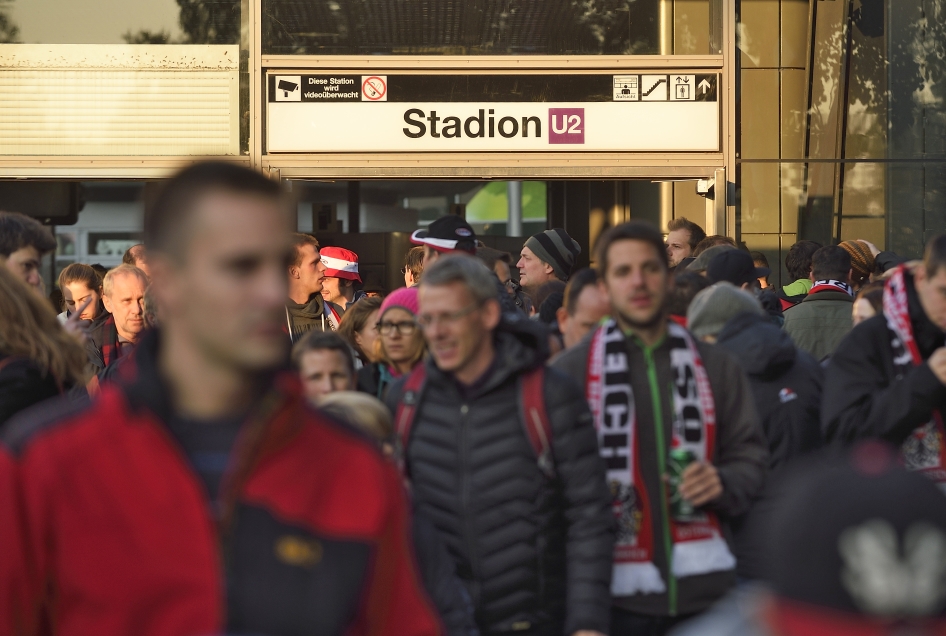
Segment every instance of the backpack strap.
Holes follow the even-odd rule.
[[[397,405],[394,424],[395,428],[395,459],[402,474],[406,475],[406,451],[412,427],[416,417],[417,409],[426,380],[426,365],[422,362],[415,367],[407,378]]]
[[[545,366],[541,365],[521,376],[520,384],[520,394],[522,414],[522,420],[527,437],[535,452],[539,469],[550,480],[555,478],[556,474],[552,446],[552,429],[546,408],[544,392]]]

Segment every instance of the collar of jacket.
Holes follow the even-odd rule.
[[[547,338],[547,333],[543,326],[526,319],[516,319],[504,316],[503,320],[493,335],[493,339],[496,358],[490,367],[490,377],[476,385],[474,397],[488,393],[504,383],[512,377],[545,363],[548,357],[548,343],[541,338]],[[426,361],[429,378],[438,383],[454,383],[453,375],[440,372],[432,356]]]
[[[289,371],[279,370],[270,373],[260,380],[266,388],[251,410],[241,433],[241,448],[250,452],[243,452],[240,464],[235,472],[237,478],[249,471],[259,458],[287,442],[299,430],[303,423],[302,411],[305,407],[301,384],[296,374]],[[169,388],[159,372],[157,362],[161,339],[160,331],[155,328],[146,331],[127,364],[124,365],[114,383],[124,395],[132,411],[149,411],[164,425],[173,415]]]
[[[805,303],[809,302],[830,301],[840,301],[853,304],[855,298],[843,291],[826,290],[809,294],[802,302]]]
[[[287,303],[287,307],[291,314],[295,316],[313,319],[321,317],[324,311],[324,300],[320,293],[313,293],[306,304],[298,304],[290,300]]]

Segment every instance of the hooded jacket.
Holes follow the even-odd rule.
[[[291,300],[287,302],[287,329],[293,342],[297,341],[302,336],[312,330],[323,331],[335,331],[331,324],[330,312],[335,312],[332,318],[336,320],[336,325],[344,311],[339,306],[325,301],[319,292],[309,297],[308,303],[304,305],[297,304]]]
[[[421,395],[405,453],[406,471],[411,481],[416,506],[438,529],[455,561],[457,574],[467,587],[474,604],[477,623],[482,633],[570,634],[582,629],[609,633],[609,592],[614,532],[604,465],[598,454],[596,434],[580,389],[568,378],[553,370],[546,370],[544,394],[552,431],[551,447],[557,476],[551,480],[543,475],[519,414],[519,376],[545,362],[548,354],[542,329],[526,319],[507,317],[495,334],[496,357],[492,366],[474,386],[461,388],[453,377],[440,371],[432,358],[427,361],[427,381]],[[401,397],[405,379],[393,383],[386,399],[393,411]]]
[[[278,374],[242,425],[215,509],[207,489],[168,425],[173,415],[168,390],[157,370],[158,333],[147,334],[115,381],[104,385],[95,399],[79,401],[54,400],[17,415],[0,438],[0,583],[0,634],[43,632],[52,623],[58,636],[112,635],[179,636],[186,634],[439,634],[439,624],[421,587],[409,540],[406,501],[396,470],[359,434],[309,407],[295,374]]]
[[[767,461],[766,445],[751,391],[745,375],[731,355],[719,347],[697,342],[697,347],[707,372],[715,402],[717,427],[713,463],[723,484],[723,495],[709,505],[718,515],[726,537],[731,543],[730,520],[746,511],[762,487]],[[638,423],[638,463],[650,501],[656,502],[667,495],[658,458],[661,436],[654,425],[656,411],[664,414],[662,439],[672,439],[671,373],[670,348],[666,338],[649,349],[634,337],[625,338]],[[642,594],[614,598],[614,605],[626,611],[653,616],[680,616],[704,611],[736,583],[735,571],[729,570],[676,579],[676,599],[665,593]],[[553,366],[585,385],[593,331],[579,343],[559,356]],[[656,546],[670,541],[668,521],[664,515],[664,507],[655,505],[652,509],[652,527]],[[664,581],[671,581],[666,550],[655,549],[653,557]],[[659,409],[655,409],[652,399],[653,394],[661,397]]]
[[[784,329],[791,337],[797,347],[807,352],[820,362],[830,357],[844,337],[852,328],[852,314],[854,298],[848,293],[841,291],[817,291],[809,294],[802,302],[785,311]]]
[[[929,422],[935,409],[946,409],[946,387],[937,378],[927,364],[915,366],[898,377],[894,365],[891,338],[885,315],[879,314],[856,326],[839,346],[826,369],[822,418],[825,439],[849,444],[860,439],[878,438],[899,447],[916,428]],[[937,348],[946,345],[946,336],[926,316],[916,292],[912,275],[907,270],[904,274],[914,339],[925,362]]]
[[[794,458],[821,447],[823,443],[820,426],[820,409],[822,393],[823,370],[811,356],[795,347],[790,337],[764,316],[742,313],[729,320],[718,336],[717,345],[733,354],[747,375],[768,445],[769,455],[768,471],[773,474]],[[770,517],[774,502],[764,492],[746,514],[733,518],[732,523],[737,570],[741,577],[756,579],[763,577],[763,557],[766,547],[756,529]]]

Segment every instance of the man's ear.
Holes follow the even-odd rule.
[[[550,275],[554,276],[554,268],[548,263],[542,262],[545,266],[545,271],[546,275]]]
[[[294,279],[300,279],[300,269],[295,266],[290,266],[288,271],[289,273],[289,278]]]
[[[107,311],[112,314],[112,309],[113,309],[111,301],[109,297],[103,295],[102,297],[103,305],[106,311]]]
[[[559,307],[556,311],[556,318],[560,334],[561,333],[565,333],[569,316],[566,308],[564,307]]]
[[[485,328],[491,331],[497,327],[500,321],[502,312],[500,305],[497,299],[489,299],[484,305],[483,319]]]

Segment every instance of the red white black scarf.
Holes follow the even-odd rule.
[[[851,285],[845,282],[836,280],[819,280],[814,282],[813,286],[809,292],[809,295],[824,291],[840,291],[852,296],[854,295],[853,289]]]
[[[586,392],[598,431],[600,452],[607,465],[607,478],[613,497],[613,511],[618,521],[618,533],[614,556],[612,594],[616,596],[665,592],[667,588],[660,572],[653,562],[655,544],[651,504],[640,468],[636,412],[624,335],[614,320],[610,320],[595,331],[590,349]],[[673,384],[673,415],[671,448],[683,448],[692,451],[698,461],[707,461],[713,456],[716,422],[715,405],[708,377],[691,334],[678,324],[670,322],[668,328]],[[673,545],[671,560],[671,573],[678,578],[734,569],[736,562],[721,534],[719,522],[715,514],[705,511],[700,520],[687,523],[670,520]],[[646,425],[663,426],[662,421]]]
[[[905,276],[905,266],[900,266],[890,278],[884,287],[883,308],[891,335],[891,346],[893,354],[895,371],[898,377],[902,377],[910,368],[923,364],[923,360],[913,335],[913,328],[909,313]],[[903,444],[901,448],[904,464],[907,469],[922,472],[942,488],[946,489],[946,434],[942,415],[937,409],[929,422],[916,428]]]

